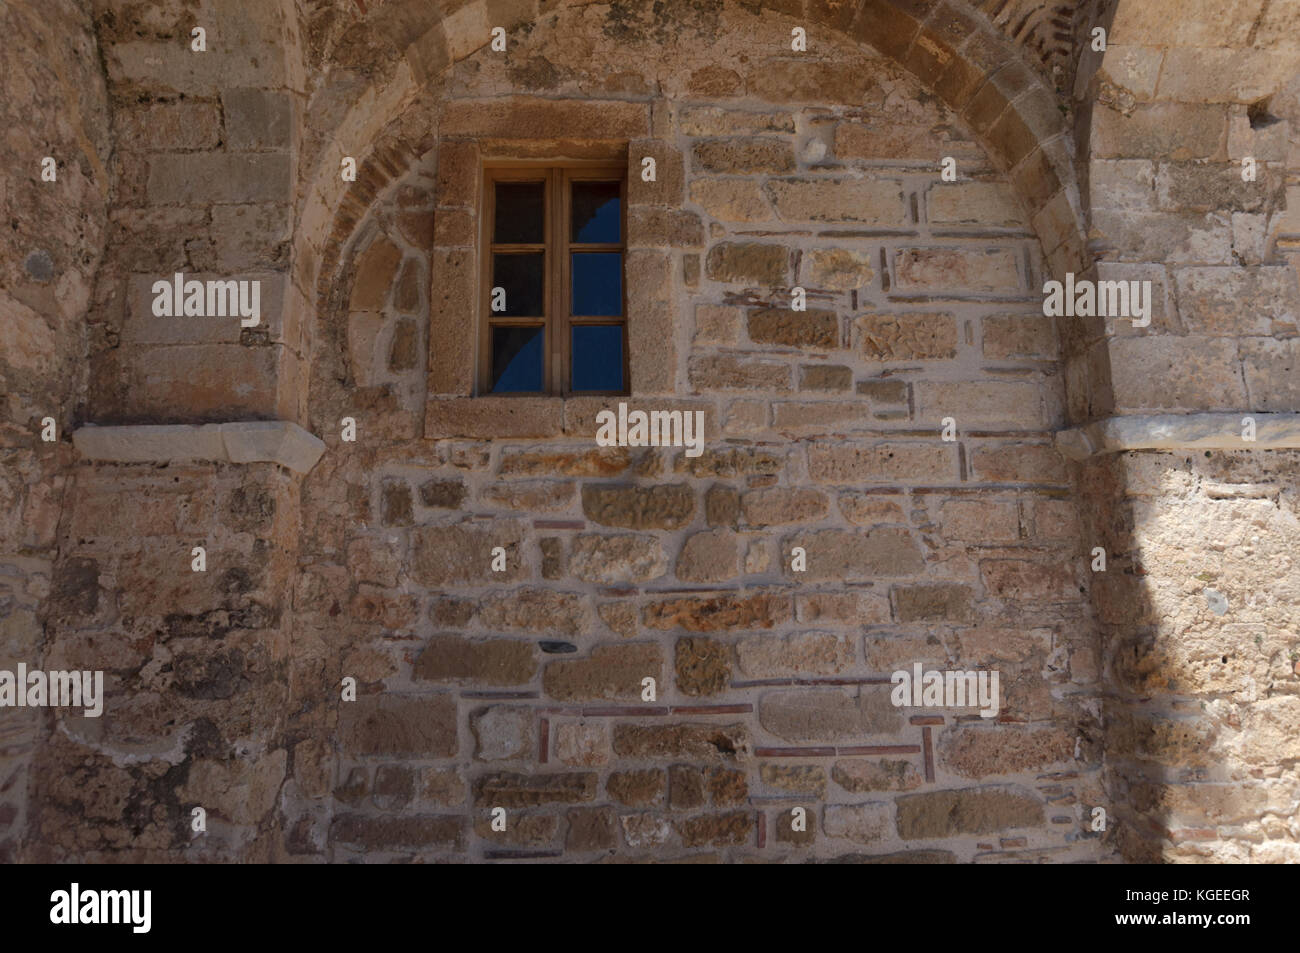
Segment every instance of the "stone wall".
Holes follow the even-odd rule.
[[[1054,329],[1041,313],[1042,252],[1013,188],[954,115],[883,58],[824,40],[815,55],[755,58],[740,72],[706,65],[720,55],[709,29],[684,27],[666,47],[618,34],[565,54],[561,37],[596,33],[576,12],[542,20],[507,58],[480,53],[452,71],[449,97],[429,118],[440,144],[377,202],[345,256],[313,377],[311,430],[327,435],[328,452],[304,484],[304,536],[296,619],[309,643],[329,646],[328,683],[352,675],[363,687],[355,707],[308,693],[339,749],[328,787],[313,760],[299,779],[305,848],[333,857],[834,857],[865,853],[934,860],[1098,857],[1083,809],[1100,798],[1096,714],[1087,703],[1096,675],[1075,504],[1050,432],[1065,420]],[[446,366],[475,306],[471,290],[434,315],[428,412],[411,398],[424,390],[421,278],[435,257],[433,294],[477,283],[473,228],[451,228],[478,194],[461,156],[543,151],[621,121],[630,139],[629,302],[634,406],[701,409],[707,418],[707,451],[597,449],[593,415],[606,399],[452,397],[471,371]],[[888,703],[889,674],[916,661],[944,668],[998,668],[1005,701],[1001,716],[911,714]],[[722,57],[788,46],[790,20],[735,17],[724,33],[745,42]],[[569,98],[603,80],[618,87],[585,104]],[[488,97],[507,87],[519,94],[488,120]],[[511,818],[505,834],[490,830],[488,810],[501,805]],[[657,157],[658,183],[639,182],[642,154]],[[942,156],[958,158],[960,182],[939,181]],[[358,421],[356,445],[337,439],[343,416]],[[794,285],[808,289],[808,311],[789,310]],[[790,571],[792,547],[808,550],[808,572]],[[505,547],[508,570],[490,572],[492,547]],[[791,830],[792,807],[810,814],[808,832]],[[958,440],[939,438],[944,416],[957,419]],[[656,679],[656,701],[642,701],[643,678]]]
[[[104,245],[110,182],[107,167],[111,150],[104,79],[98,68],[96,38],[89,18],[77,3],[56,1],[38,7],[9,3],[0,8],[0,27],[8,37],[21,38],[0,50],[0,120],[5,131],[0,157],[6,171],[0,183],[0,312],[4,318],[0,337],[0,625],[0,668],[13,671],[19,661],[35,666],[41,657],[47,598],[60,581],[55,571],[58,523],[66,489],[65,469],[74,458],[70,440],[80,386],[84,381],[85,317]],[[0,861],[11,861],[28,824],[29,765],[47,724],[39,711],[30,709],[0,715]]]
[[[564,0],[196,0],[5,5],[7,125],[3,275],[0,661],[106,670],[106,715],[0,711],[0,860],[597,860],[961,862],[1295,860],[1297,843],[1296,436],[1297,49],[1293,5],[968,0],[693,0],[675,5]],[[479,179],[485,160],[564,155],[627,159],[631,406],[704,412],[707,450],[597,448],[595,414],[617,400],[475,397]],[[1067,274],[1152,281],[1158,300],[1152,325],[1043,318],[1043,282]],[[153,317],[151,283],[174,274],[263,281],[262,325]],[[912,666],[1000,672],[1000,715],[889,704],[889,674]],[[1234,421],[1259,414],[1266,451],[1241,442]],[[38,182],[44,154],[58,156],[58,188]],[[1109,29],[1106,53],[1084,50],[1097,23]],[[508,31],[504,54],[486,47],[496,25]],[[641,181],[641,157],[657,159],[657,181]],[[808,30],[808,52],[790,49],[794,26]],[[958,182],[939,178],[944,156],[957,159]],[[1244,156],[1257,158],[1257,181],[1239,179]]]
[[[1245,3],[1228,15],[1182,22],[1172,31],[1148,6],[1119,4],[1109,44],[1092,89],[1090,177],[1091,243],[1098,278],[1150,280],[1157,300],[1150,328],[1136,329],[1124,321],[1096,321],[1086,331],[1093,396],[1072,409],[1078,416],[1224,413],[1213,429],[1221,434],[1211,451],[1131,452],[1090,463],[1084,475],[1085,496],[1094,501],[1090,544],[1106,547],[1111,563],[1093,587],[1101,629],[1105,681],[1111,688],[1104,711],[1108,789],[1122,817],[1119,839],[1125,858],[1142,861],[1293,861],[1297,791],[1292,741],[1300,682],[1295,665],[1300,569],[1296,564],[1294,453],[1254,448],[1242,438],[1244,420],[1300,408],[1296,380],[1300,288],[1294,264],[1299,77],[1293,5]],[[1255,159],[1255,181],[1243,180],[1243,159]]]

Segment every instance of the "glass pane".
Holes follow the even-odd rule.
[[[493,276],[489,299],[489,311],[493,316],[544,317],[544,252],[517,254],[494,254],[493,259]],[[502,300],[497,288],[504,289],[504,310],[497,310]]]
[[[495,216],[493,241],[497,243],[540,243],[544,241],[544,221],[545,207],[543,182],[499,182],[495,182]]]
[[[572,316],[622,316],[622,253],[575,253],[571,254]]]
[[[507,326],[493,326],[492,331],[492,393],[539,392],[543,389],[543,351],[544,331],[541,326],[523,327]]]
[[[572,391],[623,391],[623,326],[572,326]]]
[[[584,182],[572,182],[572,227],[571,242],[616,243],[621,241],[619,182]]]

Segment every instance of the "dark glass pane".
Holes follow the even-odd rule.
[[[493,276],[488,305],[491,314],[501,316],[544,317],[544,252],[518,254],[495,254],[493,261]],[[499,299],[496,287],[505,290],[505,310],[492,310]]]
[[[544,217],[545,213],[544,182],[501,182],[495,182],[495,204],[494,243],[540,243],[544,241]]]
[[[623,391],[623,326],[572,326],[572,391]]]
[[[543,389],[543,352],[544,330],[541,326],[525,327],[508,327],[496,326],[491,329],[492,335],[492,393],[539,392]]]
[[[571,255],[572,316],[622,316],[622,253],[575,253]]]
[[[572,230],[571,241],[586,243],[617,243],[621,241],[620,208],[620,182],[587,182],[572,182]]]

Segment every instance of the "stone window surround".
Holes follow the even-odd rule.
[[[481,134],[455,126],[436,140],[435,233],[430,258],[430,316],[425,437],[521,438],[594,433],[596,412],[655,394],[667,396],[678,409],[702,409],[705,403],[681,399],[676,392],[677,354],[660,330],[674,323],[672,252],[655,244],[638,224],[637,206],[680,206],[680,196],[670,196],[640,178],[642,156],[656,157],[658,180],[666,186],[681,181],[681,157],[663,141],[649,137],[651,124],[649,103],[587,102],[582,129],[552,119],[547,101],[519,97],[514,102],[527,119],[535,109],[538,122],[518,123],[527,137],[529,128],[546,128],[551,138],[499,138],[500,129]],[[484,164],[517,159],[566,160],[601,159],[624,162],[627,183],[625,276],[628,365],[626,397],[475,396],[481,263],[481,193]],[[629,123],[629,107],[645,116]]]

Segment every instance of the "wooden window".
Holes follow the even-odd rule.
[[[626,394],[628,389],[625,264],[626,240],[626,167],[607,163],[566,164],[493,166],[485,169],[482,297],[478,387],[479,394]]]

